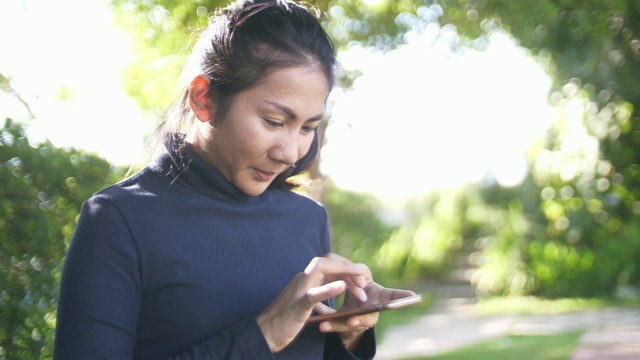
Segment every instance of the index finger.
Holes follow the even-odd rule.
[[[341,274],[337,275],[337,278],[345,282],[350,293],[358,300],[366,303],[368,296],[364,288],[373,282],[370,269],[364,264],[356,264],[359,266],[363,266],[366,270],[364,274],[358,275]],[[334,253],[328,253],[323,257],[339,263],[350,264],[355,264],[348,259]]]
[[[370,269],[364,264],[357,264],[365,267],[366,269],[365,273],[361,275],[351,277],[351,280],[356,287],[365,288],[369,283],[368,279],[372,281],[372,277]],[[337,261],[352,263],[351,261],[341,256],[334,253],[329,253],[325,255],[325,258],[331,259]]]
[[[358,263],[354,263],[343,258],[338,259],[327,257],[317,257],[312,260],[304,271],[306,275],[322,276],[323,280],[327,280],[329,281],[337,279],[340,275],[357,276],[362,276],[368,273],[369,269],[366,265]]]
[[[365,275],[371,273],[365,264],[357,264],[338,256],[326,256],[324,257],[317,257],[313,259],[307,267],[304,272],[310,279],[316,285],[337,280],[341,280],[345,282],[349,290],[355,297],[361,301],[366,301],[367,296],[363,288],[367,283]]]

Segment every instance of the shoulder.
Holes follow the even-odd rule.
[[[312,223],[325,224],[328,220],[328,214],[323,204],[306,194],[289,190],[272,190],[271,202],[272,206],[275,206],[274,211],[288,217],[292,222],[292,219],[304,219],[305,222]]]
[[[135,174],[116,183],[100,190],[91,197],[87,202],[101,202],[105,201],[113,203],[115,205],[122,203],[127,203],[139,201],[145,198],[154,198],[160,193],[162,188],[168,188],[170,185],[170,179],[165,177],[155,168],[151,166],[147,166]]]
[[[324,211],[324,207],[322,203],[321,203],[304,192],[292,190],[274,190],[274,196],[280,200],[290,203],[297,206],[301,206],[311,208],[313,208]]]
[[[294,190],[287,191],[298,199],[299,199],[299,201],[307,202],[317,205],[315,206],[323,207],[322,203],[318,201],[305,192]]]

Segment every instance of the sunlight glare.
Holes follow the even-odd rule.
[[[371,7],[374,7],[380,4],[380,3],[385,0],[362,0],[365,4]]]
[[[353,89],[339,97],[332,110],[332,122],[327,131],[327,143],[323,149],[321,170],[339,186],[351,190],[372,193],[384,199],[395,200],[480,180],[489,174],[506,186],[513,186],[520,182],[528,169],[524,156],[534,137],[542,135],[551,124],[553,116],[547,101],[550,81],[538,64],[519,48],[505,35],[497,34],[491,37],[488,49],[484,52],[467,49],[459,53],[451,53],[451,47],[438,42],[450,40],[431,36],[414,36],[409,44],[382,56],[354,47],[340,57],[346,65],[360,64],[363,75],[354,82]]]
[[[3,3],[0,31],[16,35],[3,37],[0,43],[4,53],[0,60],[0,72],[11,76],[11,84],[30,106],[37,119],[28,124],[28,133],[32,139],[40,142],[48,139],[57,147],[71,146],[99,154],[117,164],[124,165],[140,158],[143,151],[143,138],[148,129],[149,125],[133,101],[122,91],[123,87],[120,71],[131,59],[128,35],[114,27],[110,12],[102,1],[66,0],[51,2],[32,0],[23,0],[16,2]]]

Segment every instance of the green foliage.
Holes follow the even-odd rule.
[[[113,169],[105,160],[73,149],[57,149],[49,143],[33,144],[29,142],[21,125],[7,118],[0,132],[0,243],[0,358],[15,359],[50,358],[52,347],[58,286],[62,261],[74,229],[81,204],[95,191],[106,184],[122,176],[122,170]]]
[[[442,5],[445,9],[443,21],[455,24],[459,31],[472,39],[492,31],[505,30],[513,35],[525,47],[552,60],[552,72],[559,88],[574,77],[595,85],[596,89],[623,93],[634,92],[636,99],[638,92],[631,83],[640,70],[638,66],[639,57],[637,41],[639,26],[637,19],[639,9],[635,0],[603,0],[586,2],[578,0],[524,0],[520,1],[500,0],[479,1],[457,0],[443,0]]]
[[[482,228],[482,219],[472,219],[466,214],[478,206],[476,192],[471,189],[452,191],[448,193],[440,193],[413,202],[404,209],[405,218],[400,225],[389,224],[382,220],[382,205],[373,195],[349,192],[334,187],[326,188],[324,203],[329,214],[334,251],[356,262],[364,262],[370,266],[377,281],[387,284],[401,283],[405,284],[425,278],[440,278],[446,275],[451,268],[452,259],[461,249],[466,238],[474,239]]]
[[[323,24],[329,34],[339,49],[344,49],[350,44],[355,42],[384,51],[392,50],[405,42],[403,34],[412,28],[410,18],[415,18],[415,14],[428,8],[423,1],[407,0],[382,0],[372,6],[359,1],[347,0],[334,0],[332,1],[316,1],[315,3],[318,7],[326,12],[326,18]]]
[[[324,204],[328,212],[332,234],[332,243],[333,251],[353,261],[371,264],[371,255],[376,253],[381,246],[386,242],[394,228],[380,220],[379,215],[382,206],[372,195],[349,192],[333,187],[328,187],[324,195]],[[384,274],[378,273],[377,268],[372,268],[375,278],[385,278]]]
[[[404,282],[414,281],[424,277],[439,278],[446,274],[450,269],[452,256],[463,246],[464,226],[463,221],[467,206],[465,194],[459,191],[455,191],[448,193],[444,192],[419,200],[408,206],[408,219],[397,229],[393,233],[376,254],[375,266],[379,268],[389,276]]]
[[[634,235],[639,232],[636,217],[639,212],[637,192],[631,186],[636,181],[619,170],[631,171],[620,162],[616,163],[607,155],[606,146],[612,136],[617,137],[630,120],[631,110],[626,103],[610,103],[599,110],[596,104],[585,99],[581,92],[568,92],[557,105],[562,115],[554,128],[554,138],[550,140],[547,148],[535,158],[532,181],[540,193],[537,211],[530,211],[531,218],[537,225],[531,235],[533,240],[526,252],[533,272],[540,282],[540,294],[550,296],[576,295],[589,296],[611,294],[619,283],[640,284],[640,273],[635,265],[640,257],[640,245]],[[586,112],[577,116],[570,113],[568,107],[583,106]],[[571,142],[570,149],[564,144]]]
[[[529,265],[525,261],[524,249],[527,243],[527,237],[530,227],[519,201],[513,200],[506,209],[495,206],[483,207],[475,211],[481,212],[486,226],[485,232],[489,235],[481,237],[479,243],[483,258],[483,264],[478,271],[474,280],[479,295],[491,295],[495,294],[508,295],[517,295],[528,294],[537,288],[536,280],[528,272]]]
[[[143,109],[158,113],[162,112],[176,98],[175,85],[183,64],[197,33],[206,25],[209,14],[218,7],[226,5],[227,1],[219,0],[206,2],[193,0],[183,1],[156,0],[152,1],[125,0],[111,0],[110,4],[116,15],[116,24],[130,33],[136,58],[123,72],[127,92]]]
[[[610,295],[618,284],[640,284],[637,264],[640,259],[637,240],[633,237],[638,231],[636,218],[640,211],[640,154],[638,148],[640,125],[634,111],[640,104],[639,88],[632,83],[640,71],[638,7],[635,1],[519,1],[497,0],[478,2],[462,0],[449,0],[442,2],[444,10],[443,21],[454,23],[473,45],[482,44],[473,40],[496,31],[507,31],[542,60],[555,80],[555,87],[550,99],[558,112],[559,118],[543,146],[532,153],[530,179],[514,190],[487,188],[484,195],[495,220],[486,223],[483,254],[485,263],[478,277],[481,292],[507,295],[531,293],[549,297]]]
[[[547,297],[582,296],[611,296],[618,285],[640,285],[640,273],[636,264],[640,258],[639,229],[637,215],[640,211],[640,206],[634,189],[629,187],[634,178],[623,173],[633,171],[635,164],[621,172],[607,156],[602,141],[621,134],[621,129],[629,126],[632,110],[626,102],[609,103],[601,110],[576,83],[569,83],[562,94],[554,95],[559,118],[552,130],[543,149],[533,154],[530,177],[519,187],[509,191],[499,188],[486,188],[483,193],[486,202],[492,204],[483,213],[485,226],[482,250],[485,263],[475,279],[480,295],[514,295],[533,294]]]

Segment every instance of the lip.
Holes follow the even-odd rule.
[[[256,178],[260,181],[271,181],[275,178],[277,173],[266,171],[261,170],[256,168],[253,168]]]

